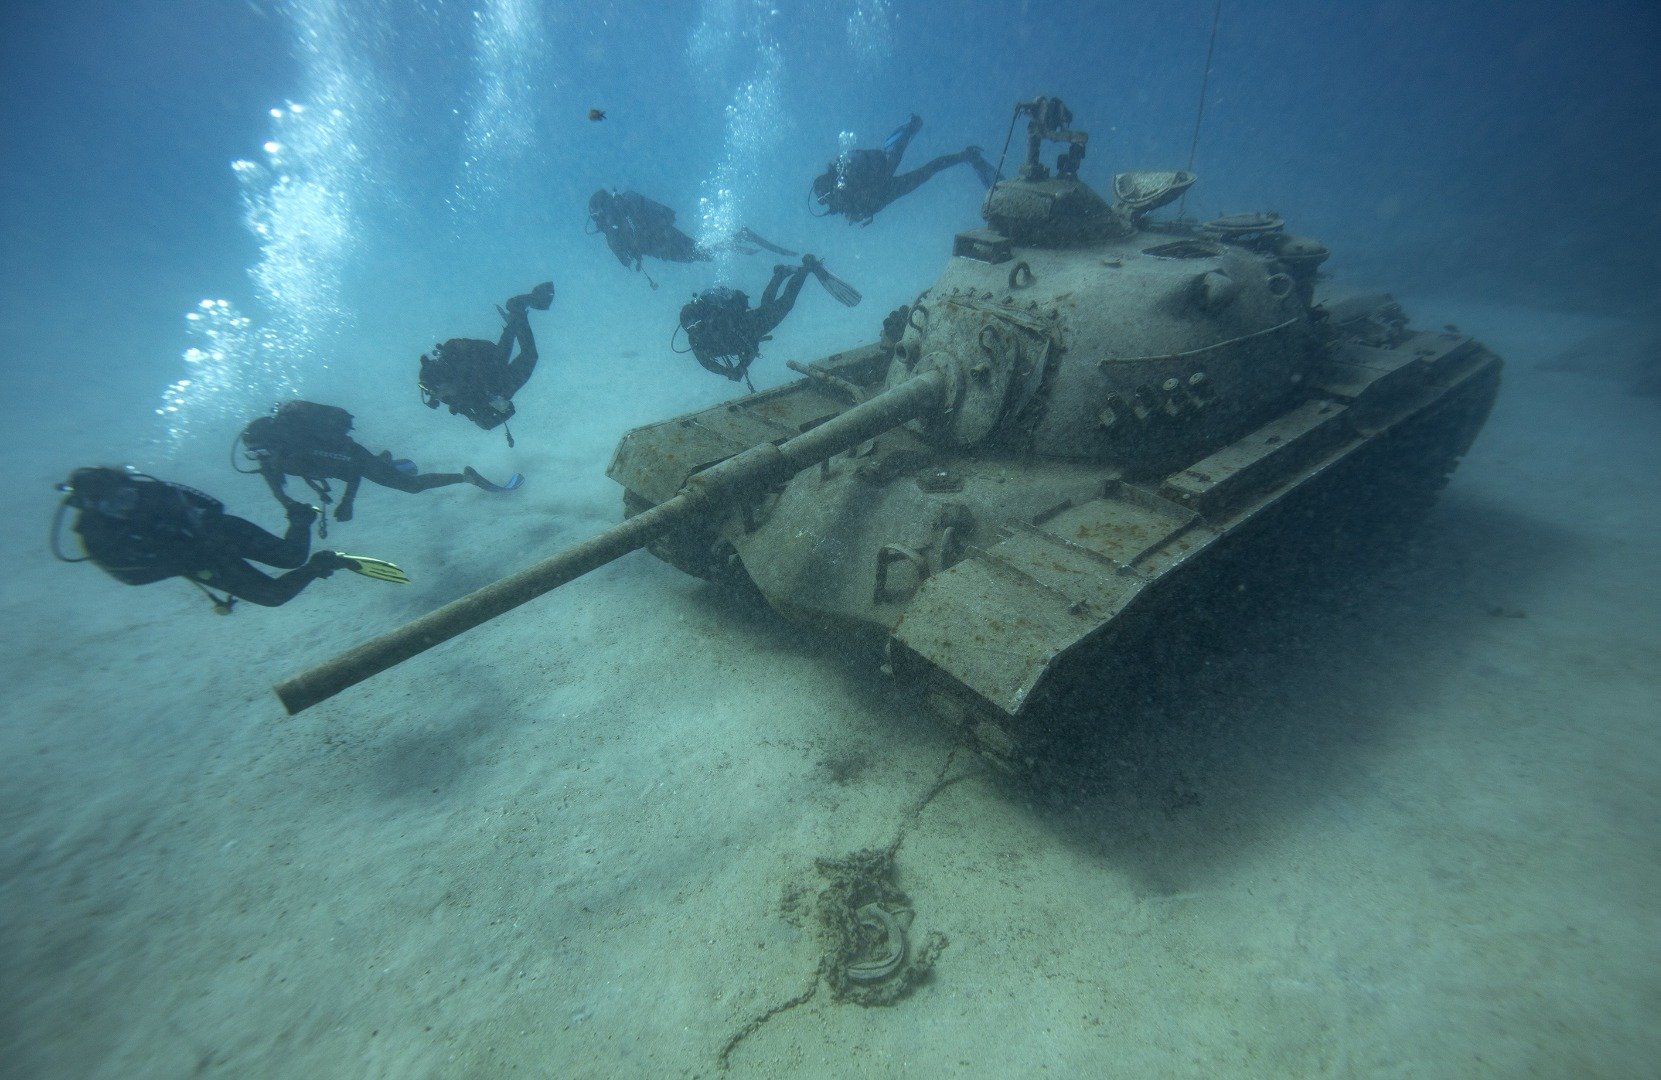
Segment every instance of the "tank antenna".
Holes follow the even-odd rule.
[[[1196,118],[1186,170],[1192,173],[1203,116],[1219,23],[1222,0],[1216,0],[1202,81]],[[1185,211],[1186,189],[1179,204],[1178,218],[1182,217]]]
[[[1002,178],[1002,172],[1009,146],[1012,140],[1014,126],[1022,111],[1021,103],[1017,103],[1014,109],[1004,143],[995,172],[995,183]]]

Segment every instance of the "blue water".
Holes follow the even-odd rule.
[[[144,6],[87,2],[5,15],[5,259],[0,326],[25,384],[51,393],[59,371],[96,371],[130,398],[155,399],[182,371],[186,316],[202,298],[230,300],[304,369],[330,361],[345,342],[378,342],[387,330],[387,294],[468,311],[529,273],[611,292],[634,287],[580,229],[586,193],[602,185],[639,188],[696,221],[702,200],[840,261],[871,260],[912,287],[937,265],[940,234],[974,219],[975,193],[967,175],[947,176],[861,233],[802,213],[807,181],[836,151],[841,131],[870,146],[914,110],[927,119],[913,159],[976,142],[997,151],[1014,98],[1059,93],[1093,132],[1092,170],[1186,165],[1208,39],[1211,5],[1123,4],[1088,14],[1067,5],[977,8],[879,2],[792,7],[734,1],[639,11],[634,5],[233,3]],[[1656,15],[1645,4],[1617,5],[1595,21],[1573,18],[1551,3],[1510,6],[1502,19],[1485,5],[1425,3],[1224,5],[1198,155],[1195,211],[1274,207],[1393,287],[1616,310],[1647,302],[1660,223],[1642,195],[1657,143]],[[278,208],[275,238],[253,235],[233,161],[253,162],[257,190],[283,174],[324,189],[316,205]],[[260,281],[262,260],[287,259],[284,282]],[[339,237],[295,239],[325,218]],[[646,310],[664,327],[675,295]],[[277,159],[260,149],[273,140],[290,144]],[[590,106],[608,110],[603,124],[585,121]]]
[[[1588,333],[1654,322],[1661,276],[1661,12],[1650,2],[1611,2],[1591,15],[1558,3],[1222,1],[1212,49],[1213,0],[1114,3],[728,0],[660,4],[510,0],[185,0],[164,5],[68,0],[0,12],[0,365],[9,385],[14,581],[8,585],[15,701],[43,702],[87,671],[102,702],[140,697],[165,716],[172,668],[195,671],[194,708],[224,707],[261,731],[273,711],[258,688],[310,659],[308,614],[271,614],[272,637],[224,639],[156,614],[146,596],[47,561],[35,537],[53,505],[49,484],[80,464],[130,463],[198,484],[269,524],[273,505],[224,467],[227,444],[243,422],[288,396],[343,402],[398,455],[467,456],[500,478],[522,467],[549,517],[465,518],[471,561],[379,490],[367,539],[431,565],[432,605],[601,526],[605,454],[624,428],[723,399],[731,389],[668,348],[682,302],[717,281],[759,294],[774,257],[723,255],[710,264],[626,271],[584,226],[590,191],[635,189],[678,210],[680,228],[708,239],[744,224],[788,248],[813,252],[866,295],[850,312],[810,286],[753,371],[760,387],[787,381],[784,362],[874,340],[884,315],[935,279],[956,231],[977,226],[981,190],[968,169],[950,169],[861,228],[808,214],[808,184],[842,149],[876,146],[913,112],[925,118],[906,165],[977,143],[997,160],[1015,100],[1059,94],[1092,137],[1083,176],[1102,189],[1117,170],[1188,168],[1200,174],[1184,208],[1193,217],[1272,208],[1336,253],[1329,268],[1353,284],[1429,299],[1424,319],[1472,318],[1541,365]],[[129,961],[159,979],[164,960],[131,961],[146,915],[100,937],[98,911],[120,909],[136,888],[116,870],[68,904],[57,881],[113,854],[55,856],[75,828],[34,798],[13,757],[7,815],[16,836],[5,917],[29,964],[0,1021],[0,1075],[182,1075],[162,1016],[121,1019]],[[1311,1023],[1300,1045],[1193,1066],[1169,1031],[1129,1056],[1086,1040],[1026,1060],[1049,1075],[1108,1075],[1115,1061],[1141,1061],[1133,1075],[1521,1075],[1621,1075],[1656,1039],[1619,1022],[1583,1039],[1551,1024],[1598,1011],[1523,1007],[1465,1041],[1445,1032],[1395,1061],[1371,1051],[1411,1022]],[[559,288],[553,310],[533,317],[545,357],[516,426],[520,457],[416,401],[416,357],[449,336],[495,336],[495,305],[545,279]],[[1525,384],[1481,498],[1533,506],[1530,423],[1652,433],[1654,416],[1612,382],[1595,391]],[[329,1058],[331,1075],[496,1075],[505,1061],[566,1076],[556,1036],[456,1034],[475,1053],[447,1059],[402,1012],[403,1053]],[[788,980],[725,1006],[682,1057],[667,1027],[623,1050],[585,1041],[588,1075],[661,1075],[706,1069],[733,1022],[793,993]],[[218,1075],[317,1075],[319,1057],[285,1055],[282,1041],[237,1060],[238,1031],[293,1030],[300,1007],[276,990],[216,1016],[198,1067]],[[14,752],[46,755],[76,806],[147,783],[111,762],[75,768],[83,743],[55,743],[13,715]],[[920,1072],[891,1059],[864,1062],[861,1075],[1013,1075],[1011,1063],[937,1052]],[[338,645],[417,613],[378,596],[366,615],[323,600]],[[54,983],[54,956],[91,934],[73,969],[117,972],[103,996]],[[1658,930],[1653,900],[1587,917],[1621,942]],[[562,616],[613,645],[636,626],[597,600]],[[610,1016],[625,1041],[628,1009],[562,1000],[550,1005],[568,1026]],[[649,939],[616,993],[649,1011],[652,988]],[[754,1075],[845,1075],[845,1059],[774,1059]],[[1573,512],[1622,539],[1642,514],[1625,503]],[[51,1066],[77,1023],[109,1027],[86,1057]],[[1639,711],[1654,682],[1621,660],[1622,710]],[[407,701],[375,716],[374,726],[439,724]],[[1654,979],[1611,974],[1624,1003],[1656,1000]],[[1619,872],[1653,882],[1654,818],[1633,846],[1650,858]],[[1654,621],[1610,637],[1653,660]],[[1201,1042],[1246,1021],[1213,1001]],[[173,934],[222,915],[210,890]],[[1390,978],[1371,968],[1343,976],[1361,998]],[[22,1001],[64,1001],[46,1035]],[[67,639],[72,667],[25,658]],[[1201,949],[1226,950],[1223,922],[1195,931]],[[1274,992],[1274,1012],[1300,1009],[1295,980]],[[1653,791],[1652,758],[1623,783]],[[1557,397],[1611,411],[1565,417]],[[209,742],[145,752],[194,759]],[[492,1040],[521,1049],[494,1060],[477,1049]],[[303,1036],[334,1047],[322,1021]],[[1493,1050],[1534,1037],[1538,1052]],[[1631,493],[1603,476],[1612,501]]]

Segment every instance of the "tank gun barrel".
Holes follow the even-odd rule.
[[[692,476],[675,496],[563,552],[447,604],[418,619],[276,685],[274,690],[289,714],[295,714],[358,683],[650,543],[674,529],[682,521],[782,483],[804,469],[942,406],[948,382],[946,371],[931,369],[782,443],[757,445]]]

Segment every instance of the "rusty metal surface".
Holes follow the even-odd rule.
[[[1389,429],[1360,430],[1345,423],[1345,406],[1313,400],[1166,480],[1156,494],[1130,484],[1036,524],[1012,524],[1009,538],[927,580],[892,635],[908,669],[962,697],[977,720],[1017,717],[1065,658],[1105,629],[1147,590],[1205,557],[1208,548],[1275,508],[1279,501],[1315,476],[1337,468]],[[1471,407],[1484,411],[1493,390],[1475,384],[1498,375],[1499,359],[1481,349],[1466,354],[1457,378],[1434,390],[1437,400],[1449,399],[1470,385],[1479,398]],[[1420,402],[1402,418],[1420,417],[1434,402]]]
[[[848,407],[847,397],[810,380],[802,380],[728,403],[633,430],[625,435],[608,466],[607,475],[624,487],[655,504],[673,496],[692,473],[761,442],[778,441],[796,435]],[[817,365],[842,378],[868,383],[874,366],[886,364],[887,352],[874,344],[825,358]]]

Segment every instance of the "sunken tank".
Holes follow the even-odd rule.
[[[1147,220],[1195,181],[1188,172],[1118,174],[1108,202],[1076,176],[1086,142],[1059,101],[1044,98],[1017,107],[1029,117],[1027,159],[1016,177],[996,184],[982,208],[987,227],[958,235],[940,281],[886,320],[880,342],[795,368],[805,379],[627,433],[607,471],[623,487],[626,520],[606,533],[277,687],[292,712],[641,545],[684,571],[734,589],[756,590],[780,613],[836,633],[880,637],[887,672],[921,687],[931,705],[996,758],[1018,757],[1049,696],[1145,628],[1181,616],[1208,582],[1207,568],[1296,534],[1319,534],[1339,506],[1370,505],[1386,514],[1407,514],[1429,502],[1482,426],[1498,389],[1500,359],[1457,332],[1415,332],[1388,296],[1315,303],[1315,276],[1328,251],[1264,212],[1196,224]],[[1045,140],[1068,144],[1053,173],[1038,158]]]

